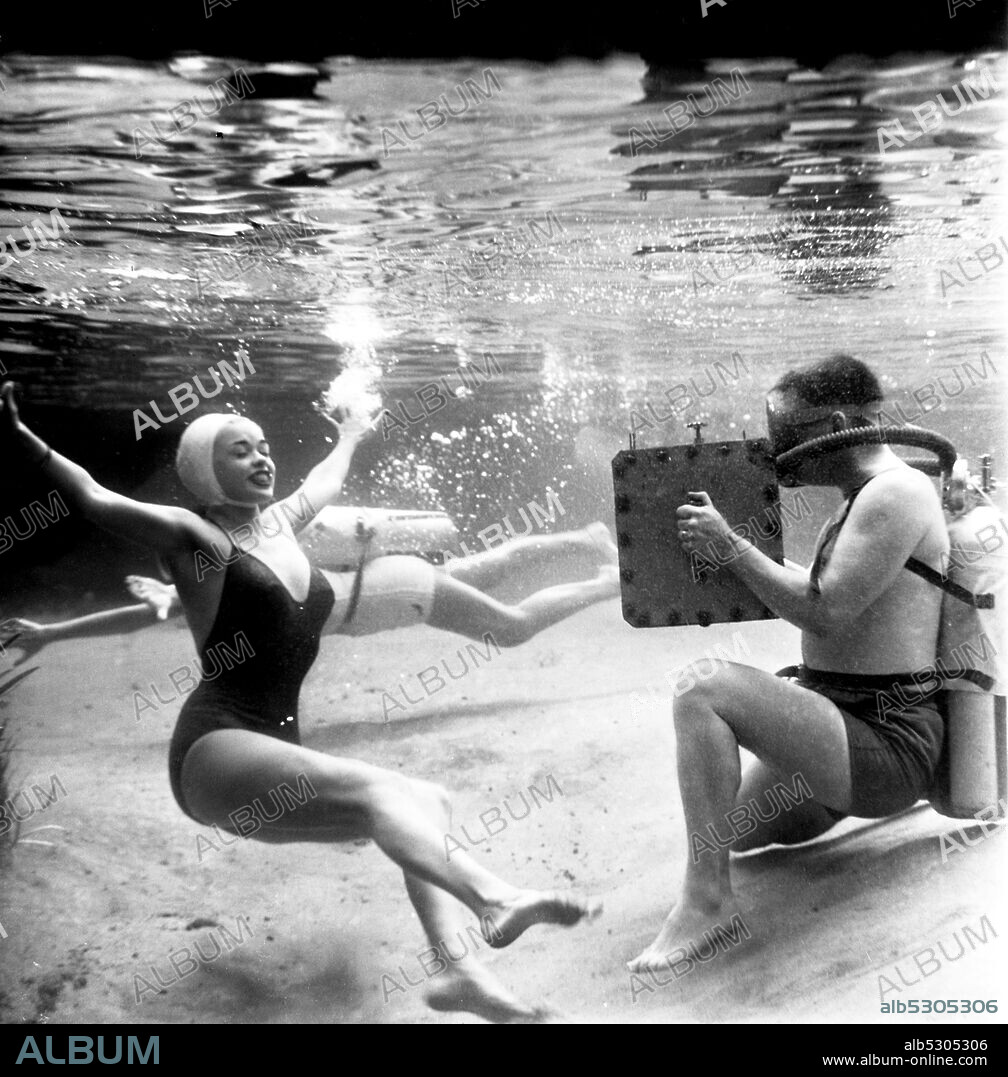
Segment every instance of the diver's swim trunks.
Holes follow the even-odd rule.
[[[865,676],[813,670],[799,665],[792,680],[831,700],[840,710],[846,725],[851,767],[852,803],[848,813],[826,809],[834,818],[841,819],[847,814],[864,818],[880,818],[905,809],[929,794],[944,741],[944,720],[938,709],[938,692],[927,693],[931,685],[915,683],[909,673]]]
[[[375,558],[365,564],[358,604],[349,624],[341,630],[344,635],[365,635],[427,622],[433,603],[437,569],[429,562],[417,556],[407,555],[389,555]],[[330,577],[336,599],[335,614],[342,617],[350,603],[355,573],[346,572]]]

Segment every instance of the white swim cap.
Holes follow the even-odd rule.
[[[180,479],[202,506],[209,507],[221,504],[248,505],[257,502],[237,502],[227,497],[216,476],[213,459],[215,442],[218,434],[228,425],[244,417],[230,413],[208,413],[197,418],[184,430],[177,449],[176,469]]]

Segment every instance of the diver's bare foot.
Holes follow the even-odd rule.
[[[451,968],[437,977],[439,982],[425,993],[425,1000],[432,1009],[442,1012],[469,1012],[495,1023],[547,1023],[555,1014],[546,1007],[535,1007],[525,1004],[510,992],[487,970],[478,964],[470,963],[468,967]]]
[[[671,965],[692,954],[699,947],[716,946],[723,936],[715,930],[719,925],[727,933],[732,917],[741,913],[734,899],[730,898],[713,908],[702,908],[682,903],[676,905],[668,915],[656,938],[639,956],[627,963],[627,967],[632,974],[648,971],[668,971]],[[736,929],[732,927],[732,938]]]
[[[584,530],[591,539],[600,560],[600,564],[618,564],[618,549],[607,526],[602,521],[597,521],[586,526]]]
[[[128,589],[132,595],[152,608],[155,612],[159,620],[165,620],[171,608],[175,594],[175,589],[152,578],[135,575],[128,575],[125,580]]]
[[[481,917],[483,937],[493,949],[507,947],[535,923],[548,923],[570,927],[584,919],[593,920],[602,912],[602,902],[596,899],[585,899],[572,894],[553,891],[521,891],[515,898],[505,903],[487,906],[485,914]]]

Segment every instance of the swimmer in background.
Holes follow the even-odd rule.
[[[334,630],[336,598],[325,574],[311,566],[294,537],[311,519],[286,520],[250,553],[233,559],[224,570],[199,577],[196,558],[223,541],[231,549],[230,530],[259,523],[261,509],[274,501],[275,466],[262,431],[252,420],[228,414],[206,414],[189,425],[181,438],[176,464],[180,477],[205,509],[203,516],[182,508],[135,501],[99,485],[86,471],[45,444],[20,421],[11,381],[0,387],[0,444],[6,461],[39,474],[58,491],[71,510],[108,531],[146,546],[164,562],[176,583],[189,626],[204,663],[210,649],[243,633],[253,653],[246,661],[197,686],[181,708],[168,754],[171,789],[181,810],[200,825],[221,827],[234,835],[233,813],[280,786],[308,779],[317,796],[267,821],[247,839],[272,843],[310,842],[331,843],[369,838],[404,871],[406,889],[432,947],[463,929],[462,905],[475,914],[490,947],[506,947],[536,922],[571,926],[599,911],[599,906],[565,893],[520,889],[493,875],[464,850],[444,858],[444,835],[451,830],[451,803],[443,787],[354,760],[302,747],[296,718],[301,685],[316,657],[322,632]],[[425,997],[433,1009],[472,1012],[493,1021],[541,1020],[544,1011],[522,1003],[470,953],[444,971]],[[282,506],[326,504],[338,495],[366,425],[351,418],[343,424],[338,444]]]
[[[358,604],[349,621],[333,629],[333,634],[361,636],[422,624],[482,641],[489,632],[500,647],[518,646],[548,627],[597,602],[619,595],[617,551],[606,526],[598,521],[582,529],[545,535],[518,537],[484,553],[452,558],[440,567],[414,555],[379,555],[364,565]],[[141,603],[90,614],[62,622],[43,624],[14,616],[0,624],[0,633],[14,633],[21,655],[12,665],[19,665],[50,642],[79,637],[132,632],[183,613],[176,588],[147,576],[127,575],[126,586]],[[590,555],[599,565],[595,578],[545,588],[510,606],[485,593],[537,564],[554,564],[576,555]],[[352,598],[355,572],[328,573],[337,596],[337,608],[346,613]]]

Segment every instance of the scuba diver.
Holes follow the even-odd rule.
[[[506,947],[536,922],[571,926],[598,913],[600,906],[566,893],[521,889],[495,876],[463,850],[445,861],[444,836],[451,828],[451,804],[443,787],[351,759],[339,758],[301,746],[298,724],[299,688],[317,656],[321,634],[339,625],[335,594],[326,574],[311,566],[296,540],[291,516],[259,542],[255,552],[233,558],[224,571],[198,576],[197,555],[220,543],[231,549],[230,530],[259,523],[262,508],[272,503],[276,468],[262,431],[252,420],[229,414],[206,414],[188,425],[180,441],[176,465],[180,478],[205,508],[205,516],[177,507],[138,502],[101,486],[85,470],[44,443],[20,421],[11,381],[0,387],[0,441],[7,458],[45,477],[73,510],[100,527],[148,547],[164,562],[177,586],[190,629],[204,664],[211,649],[243,635],[253,655],[210,681],[203,680],[182,705],[169,749],[169,782],[180,809],[198,823],[235,832],[232,816],[285,783],[308,781],[317,795],[267,820],[250,838],[271,843],[342,842],[368,837],[403,870],[406,889],[432,947],[462,928],[462,904],[478,917],[484,939],[494,948]],[[470,953],[450,967],[426,997],[433,1009],[469,1011],[496,1022],[540,1020],[544,1011],[522,1003]],[[338,495],[366,425],[350,415],[332,452],[312,469],[296,493],[279,504],[327,504]]]
[[[900,459],[877,435],[826,452],[806,454],[793,465],[793,484],[838,487],[846,503],[820,533],[811,569],[777,563],[733,531],[705,491],[689,492],[689,503],[677,508],[678,538],[684,551],[717,550],[719,560],[776,615],[801,629],[802,664],[787,678],[737,663],[704,661],[715,667],[676,698],[673,707],[679,781],[687,831],[693,837],[724,833],[733,812],[744,812],[754,826],[732,842],[709,842],[687,863],[682,893],[652,943],[627,966],[633,972],[668,970],[672,953],[697,945],[706,931],[740,913],[731,886],[729,855],[774,843],[795,844],[822,834],[847,815],[882,819],[930,795],[943,749],[945,721],[939,707],[936,667],[943,598],[942,570],[950,544],[941,502],[929,477]],[[772,451],[777,460],[808,438],[818,438],[863,426],[876,428],[884,392],[865,363],[840,354],[783,376],[768,394],[767,411]],[[746,805],[788,778],[807,794],[767,819],[753,817]],[[740,747],[758,757],[742,775]]]

